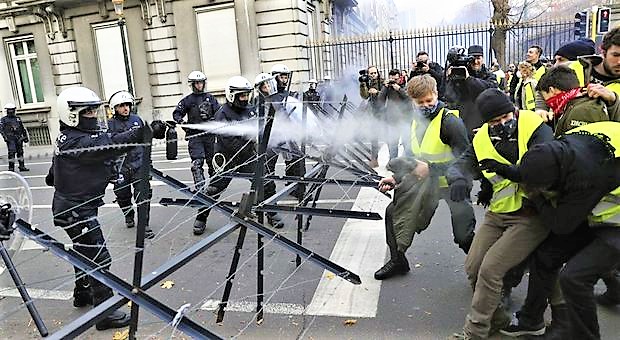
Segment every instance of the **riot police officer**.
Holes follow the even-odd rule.
[[[102,102],[94,92],[84,87],[71,87],[62,91],[57,99],[57,108],[60,120],[60,132],[56,141],[55,153],[46,183],[55,187],[52,208],[55,225],[63,229],[69,236],[73,244],[73,249],[103,268],[109,269],[112,259],[105,245],[106,241],[100,225],[97,220],[98,207],[102,206],[106,187],[112,175],[112,168],[106,165],[128,149],[126,148],[101,148],[108,145],[141,142],[142,129],[138,128],[120,133],[108,133],[103,131],[98,117],[104,119],[106,114],[100,109]],[[100,304],[114,295],[113,290],[75,268],[76,281],[73,303],[75,307]],[[126,327],[129,323],[129,316],[119,310],[107,316],[95,325],[98,330]]]
[[[118,176],[114,182],[114,192],[116,196],[116,200],[124,215],[127,228],[133,228],[135,224],[134,218],[135,214],[132,204],[132,185],[133,187],[133,195],[136,203],[142,201],[151,199],[151,194],[150,183],[147,184],[148,191],[143,193],[139,191],[141,178],[139,176],[139,171],[142,165],[145,150],[143,146],[139,146],[129,150],[123,157],[121,156],[117,161]],[[126,91],[118,91],[111,96],[109,100],[109,105],[114,111],[113,117],[108,122],[108,131],[112,133],[119,133],[143,127],[144,123],[140,117],[132,112],[134,105],[134,99],[133,95]],[[155,236],[152,230],[148,228],[148,222],[145,237],[150,239]]]
[[[216,112],[221,108],[215,97],[206,91],[206,87],[207,79],[204,73],[197,71],[192,71],[187,78],[192,91],[189,95],[185,96],[178,104],[173,113],[173,119],[178,123],[182,123],[185,116],[187,115],[187,122],[191,124],[198,124],[213,120]],[[209,176],[212,177],[214,173],[211,165],[214,153],[215,135],[207,133],[203,131],[191,129],[185,129],[188,142],[188,149],[191,160],[191,170],[194,182],[197,190],[201,190],[205,185],[206,180],[204,174],[203,164],[207,163]],[[194,234],[199,235],[204,232],[206,224],[206,215],[200,209],[194,224]]]
[[[275,64],[271,70],[271,74],[275,77],[277,84],[277,93],[273,95],[271,100],[275,105],[276,110],[285,114],[280,114],[279,117],[288,117],[288,113],[285,108],[284,104],[289,96],[293,97],[297,97],[297,93],[288,90],[291,73],[287,66],[283,64]],[[305,164],[302,158],[288,154],[284,154],[285,162],[285,174],[288,176],[302,176],[305,172]],[[298,199],[302,199],[305,195],[305,185],[299,183],[297,186],[290,194]],[[297,155],[300,151],[297,146],[289,143],[289,147],[295,149]]]
[[[235,76],[228,80],[225,90],[226,102],[221,108],[216,115],[216,121],[229,123],[246,121],[257,117],[256,116],[255,108],[252,104],[253,85],[245,78],[240,76]],[[217,153],[221,154],[225,161],[224,171],[229,171],[247,173],[255,173],[256,161],[257,156],[256,149],[256,142],[251,137],[243,136],[232,136],[220,135],[216,147]],[[232,178],[218,178],[211,182],[208,189],[210,195],[218,197],[220,193],[226,189]],[[275,228],[282,228],[284,225],[281,218],[275,213],[267,213],[268,222]],[[274,196],[276,187],[274,181],[265,181],[265,197]],[[270,172],[268,168],[266,172]]]
[[[23,156],[23,142],[28,143],[28,136],[26,131],[20,118],[16,116],[16,107],[13,103],[8,103],[3,107],[7,115],[0,119],[0,132],[7,146],[8,152],[9,165],[8,170],[13,172],[15,169],[15,157],[17,154],[19,166],[19,171],[30,171],[26,168]]]

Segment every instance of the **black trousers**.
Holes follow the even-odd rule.
[[[574,232],[568,235],[562,235],[552,234],[536,249],[531,258],[527,297],[519,315],[519,319],[531,324],[542,322],[544,312],[550,299],[554,284],[558,278],[569,312],[571,331],[574,339],[600,339],[600,333],[598,324],[594,294],[594,286],[600,277],[606,274],[620,263],[620,249],[615,248],[596,236],[596,229],[591,229],[584,223]]]
[[[147,192],[143,193],[140,190],[142,184],[142,180],[136,173],[122,172],[123,180],[119,181],[114,184],[114,192],[116,196],[117,203],[125,216],[133,218],[134,212],[132,205],[132,195],[135,202],[139,203],[152,198],[152,192],[149,181],[146,184],[146,188]],[[133,194],[132,191],[132,186],[133,188]],[[147,224],[148,226],[148,219]]]
[[[100,226],[97,220],[97,208],[62,209],[67,207],[61,205],[53,205],[54,221],[55,225],[62,228],[68,235],[73,243],[73,249],[77,252],[95,263],[102,268],[109,269],[112,261],[110,254],[105,245],[105,240]],[[98,281],[87,275],[78,268],[74,268],[76,280],[75,293],[86,292],[92,295],[95,306],[113,295],[112,290]]]
[[[24,156],[23,144],[21,141],[11,140],[6,141],[8,153],[9,170],[13,170],[15,166],[15,157],[17,156],[20,167],[24,167],[24,161],[23,154]]]

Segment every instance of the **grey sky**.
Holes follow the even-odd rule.
[[[483,0],[427,0],[423,1],[417,0],[394,0],[398,9],[399,15],[401,19],[401,24],[404,29],[426,27],[449,24],[463,20],[455,20],[463,8],[475,2],[480,4],[488,2]],[[482,17],[488,15],[488,13],[480,13]]]

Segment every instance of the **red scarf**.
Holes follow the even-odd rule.
[[[545,101],[548,107],[554,112],[555,118],[559,118],[562,115],[565,108],[569,101],[577,97],[581,92],[581,88],[575,88],[568,91],[560,93],[550,98]]]

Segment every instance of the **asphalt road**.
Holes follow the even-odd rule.
[[[372,273],[382,265],[387,255],[383,232],[383,221],[370,222],[320,217],[314,217],[309,230],[303,234],[303,244],[316,253],[333,260],[362,276],[363,285],[355,286],[330,274],[305,259],[300,267],[295,267],[295,257],[288,251],[265,239],[265,290],[266,312],[264,321],[258,326],[253,312],[256,290],[256,234],[248,231],[231,297],[231,308],[222,324],[216,324],[212,306],[222,297],[224,279],[228,272],[238,233],[233,233],[166,279],[174,283],[169,289],[158,284],[147,292],[175,310],[190,303],[186,316],[225,338],[259,339],[443,339],[461,329],[472,295],[463,270],[464,255],[452,241],[449,213],[446,205],[442,202],[429,228],[415,239],[407,254],[412,270],[410,274],[381,282],[374,280]],[[35,302],[49,329],[53,332],[82,314],[86,309],[72,308],[71,299],[73,269],[70,265],[28,241],[14,259],[18,270],[33,295],[37,296]],[[151,210],[151,227],[159,234],[153,241],[147,241],[144,272],[147,273],[228,222],[227,218],[217,213],[211,214],[205,236],[193,236],[191,230],[195,210],[190,208],[154,206]],[[135,230],[126,228],[119,208],[113,203],[114,197],[110,188],[104,199],[107,205],[100,209],[100,217],[113,259],[112,272],[131,282]],[[6,272],[0,275],[0,339],[29,339],[39,337],[26,310],[16,296]],[[65,242],[69,240],[63,232],[52,226],[50,207],[53,189],[45,186],[43,178],[49,168],[50,156],[28,161],[31,171],[24,174],[32,190],[35,208],[33,224]],[[318,207],[344,209],[371,210],[383,214],[387,200],[372,190],[326,185]],[[138,337],[143,339],[187,338],[184,335],[142,309]],[[183,181],[190,182],[189,161],[185,147],[181,145],[178,161],[167,161],[163,149],[155,149],[153,157],[155,167]],[[599,315],[603,339],[617,339],[620,332],[619,320],[620,308],[606,309],[600,308]],[[234,180],[225,194],[227,200],[235,200],[250,187],[246,180]],[[165,185],[154,181],[154,203],[165,197],[185,197]],[[282,234],[294,240],[296,236],[296,221],[288,214]],[[90,330],[81,337],[88,339],[111,339],[115,332]],[[329,177],[353,179],[352,175],[332,169]],[[514,293],[517,306],[525,296],[523,284]],[[44,148],[27,150],[29,154],[50,152]],[[480,222],[483,210],[476,206],[476,214]],[[1,160],[0,170],[6,170],[6,162]],[[281,164],[276,172],[284,172]]]

